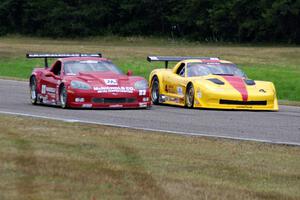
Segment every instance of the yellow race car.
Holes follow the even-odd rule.
[[[260,81],[248,79],[244,72],[231,62],[217,58],[205,57],[177,57],[155,56],[148,56],[147,59],[150,62],[158,61],[165,62],[165,69],[156,69],[151,72],[149,79],[149,84],[151,88],[151,96],[153,104],[166,104],[199,108],[226,109],[251,110],[269,110],[278,111],[278,105],[275,88],[273,82]],[[172,69],[168,69],[168,62],[178,62]]]

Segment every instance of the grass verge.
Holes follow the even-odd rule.
[[[273,145],[258,143],[208,139],[201,137],[188,137],[96,125],[91,125],[76,123],[68,123],[55,121],[0,115],[0,199],[78,199],[82,200],[109,199],[248,199],[300,199],[300,147]]]
[[[229,60],[237,64],[247,73],[249,78],[253,79],[270,81],[274,82],[277,90],[279,99],[283,100],[300,101],[300,48],[293,46],[289,47],[283,46],[259,46],[220,44],[211,44],[191,43],[183,41],[176,41],[164,39],[133,37],[122,38],[114,37],[108,37],[77,40],[58,39],[56,40],[44,38],[29,38],[16,36],[0,37],[0,76],[22,78],[28,78],[33,68],[39,66],[43,66],[43,60],[31,60],[25,59],[25,54],[29,52],[101,52],[104,56],[112,59],[125,73],[128,69],[133,70],[134,74],[143,76],[147,78],[149,74],[154,68],[163,67],[163,63],[150,64],[146,60],[146,55],[170,55],[193,56],[218,56],[224,59]]]

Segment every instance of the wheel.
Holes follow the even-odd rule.
[[[191,108],[193,108],[194,104],[194,98],[195,94],[193,85],[192,84],[188,86],[185,96],[185,103],[186,107]]]
[[[37,98],[38,100],[37,93],[37,81],[35,77],[33,77],[35,76],[31,77],[30,82],[30,99],[32,104],[35,105],[37,104]]]
[[[159,104],[159,81],[156,76],[152,81],[151,88],[151,99],[154,105],[155,103],[156,105]]]
[[[64,109],[68,107],[67,100],[68,99],[66,87],[63,85],[62,87],[61,85],[60,94],[60,99],[61,107]]]

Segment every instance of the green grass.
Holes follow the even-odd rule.
[[[253,79],[271,81],[275,84],[279,98],[280,100],[300,101],[300,47],[290,46],[261,46],[220,44],[194,43],[183,41],[175,41],[166,39],[134,37],[125,38],[115,37],[91,38],[79,40],[61,39],[55,40],[44,38],[29,38],[16,36],[0,37],[0,77],[15,77],[23,79],[27,79],[32,69],[37,66],[43,66],[43,60],[29,60],[24,57],[27,52],[101,52],[106,57],[110,58],[125,72],[129,69],[133,71],[135,75],[140,75],[148,78],[149,73],[155,68],[164,66],[163,63],[149,63],[145,60],[147,55],[170,55],[193,56],[218,56],[224,59],[229,60],[239,65],[247,74],[249,78]]]
[[[288,68],[285,68],[277,65],[269,66],[257,65],[259,66],[251,67],[252,68],[243,67],[243,69],[250,78],[254,77],[255,79],[262,80],[267,80],[272,81],[275,85],[277,90],[278,96],[279,99],[296,101],[300,101],[300,70]]]
[[[104,199],[223,199],[300,199],[300,148],[251,142],[241,142],[226,140],[218,140],[195,137],[189,137],[103,126],[35,119],[0,115],[0,200],[15,199],[19,200],[26,199],[75,199],[85,200]]]

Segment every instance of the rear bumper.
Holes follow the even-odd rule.
[[[80,92],[72,90],[68,90],[68,106],[72,108],[128,108],[149,108],[151,105],[150,94],[148,90],[146,90],[146,93],[140,93],[139,91],[135,91],[132,93],[107,93],[103,94],[92,91],[80,91]]]

